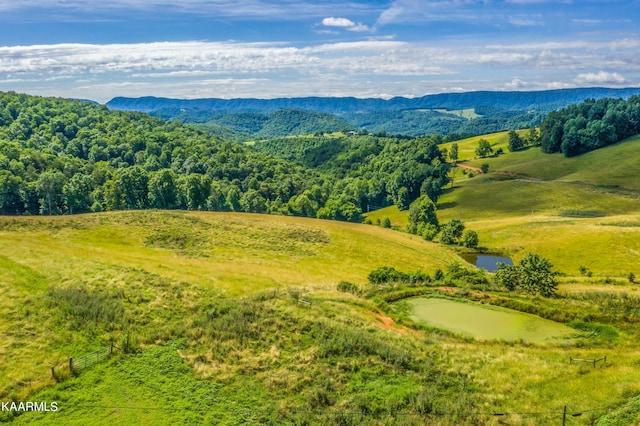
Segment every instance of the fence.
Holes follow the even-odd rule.
[[[68,362],[51,366],[51,372],[52,376],[55,380],[59,380],[65,377],[69,374],[77,373],[95,364],[100,361],[104,360],[111,356],[117,348],[113,342],[108,346],[102,347],[92,352],[76,357],[70,357]]]
[[[592,363],[595,369],[598,362],[602,362],[602,364],[601,369],[606,363],[606,356],[602,357],[604,358],[594,359],[578,359],[570,357],[570,364],[575,362]]]

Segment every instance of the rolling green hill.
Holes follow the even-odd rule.
[[[471,159],[480,137],[471,138],[458,142],[462,165],[478,168],[483,164],[489,164],[489,174],[477,174],[470,179],[470,173],[463,169],[455,170],[454,187],[447,190],[438,201],[438,213],[441,223],[454,218],[462,219],[468,227],[479,232],[481,244],[490,250],[508,253],[518,258],[528,251],[540,253],[550,258],[553,264],[569,275],[577,275],[578,267],[585,264],[598,276],[625,276],[631,271],[640,270],[640,260],[637,255],[640,248],[640,182],[637,178],[638,159],[640,155],[640,137],[632,138],[615,145],[572,158],[566,158],[559,154],[544,154],[536,147],[513,153],[506,151],[507,133],[483,136],[496,148],[503,147],[505,154],[495,157]],[[407,213],[398,211],[394,206],[366,215],[373,222],[389,217],[394,225],[404,228],[407,222]]]
[[[44,218],[0,217],[0,328],[3,338],[0,390],[1,399],[24,398],[54,384],[49,367],[57,364],[63,373],[68,357],[77,357],[115,340],[119,346],[125,336],[132,336],[141,351],[97,366],[95,371],[61,383],[37,398],[58,400],[63,407],[56,418],[56,424],[126,422],[136,417],[128,411],[81,408],[92,405],[152,407],[147,418],[166,423],[201,420],[241,422],[237,409],[256,422],[267,419],[275,423],[312,417],[312,410],[351,411],[359,404],[372,410],[370,419],[387,412],[388,397],[395,401],[399,410],[408,410],[411,417],[418,415],[411,402],[424,397],[448,407],[445,397],[463,383],[431,362],[421,365],[429,357],[441,356],[413,338],[408,341],[376,324],[375,305],[334,290],[341,279],[366,285],[368,272],[383,264],[403,270],[432,272],[460,258],[442,247],[408,235],[377,227],[312,219],[230,213],[188,213],[153,211],[133,211]],[[420,396],[428,384],[442,390],[442,395]],[[181,411],[195,409],[204,402],[214,413]],[[173,413],[153,411],[164,406],[177,407]],[[38,416],[24,415],[27,424]],[[310,305],[298,303],[298,298],[308,300]],[[50,422],[52,417],[43,416],[41,422]],[[343,342],[352,349],[341,350]]]
[[[311,219],[233,213],[132,211],[58,217],[0,217],[0,329],[4,337],[0,350],[4,359],[0,392],[3,400],[56,401],[59,411],[1,415],[17,424],[106,424],[153,422],[157,424],[211,423],[244,424],[320,423],[325,424],[396,424],[399,417],[407,425],[433,424],[450,425],[486,423],[497,412],[508,412],[514,424],[533,425],[536,419],[516,413],[536,412],[555,404],[567,404],[573,409],[595,409],[575,424],[587,424],[638,392],[636,314],[629,310],[637,300],[636,295],[621,297],[609,292],[568,294],[556,299],[510,295],[483,287],[453,289],[436,282],[430,287],[402,287],[376,288],[380,298],[403,290],[440,297],[482,297],[485,302],[500,301],[563,321],[588,315],[613,325],[601,326],[616,339],[609,342],[597,334],[578,334],[575,340],[537,345],[475,340],[432,328],[419,328],[380,299],[361,297],[335,290],[338,282],[345,279],[370,292],[366,274],[382,264],[404,271],[450,269],[453,262],[463,262],[452,250],[407,234],[372,226]],[[116,341],[114,355],[69,376],[68,358],[76,358]],[[585,358],[607,355],[607,368],[591,370],[567,365],[568,355]],[[51,365],[56,367],[57,380],[51,378]]]

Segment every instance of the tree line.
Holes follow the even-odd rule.
[[[635,95],[626,100],[606,98],[597,100],[590,99],[580,104],[570,106],[561,110],[550,112],[547,117],[540,125],[541,146],[544,153],[562,152],[566,157],[571,157],[612,144],[640,133],[640,95]]]
[[[346,144],[325,168],[313,168],[303,162],[287,160],[212,136],[192,126],[165,121],[135,112],[110,111],[106,107],[87,102],[29,96],[11,93],[0,93],[0,214],[69,214],[93,211],[148,208],[235,211],[295,215],[361,222],[363,212],[372,207],[397,203],[406,207],[423,193],[436,200],[447,181],[448,168],[434,138],[406,139],[367,135],[368,139]],[[319,151],[314,161],[321,162]]]

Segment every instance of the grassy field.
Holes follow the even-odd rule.
[[[243,297],[267,290],[292,290],[303,296],[311,293],[318,297],[326,293],[333,294],[337,283],[343,280],[364,284],[370,271],[383,264],[403,270],[432,272],[459,258],[442,247],[405,234],[372,226],[300,218],[220,213],[190,213],[147,211],[44,218],[0,218],[0,284],[3,295],[0,299],[0,329],[4,337],[0,353],[5,362],[0,366],[0,396],[17,400],[52,384],[49,370],[51,365],[63,364],[70,357],[83,354],[132,333],[145,345],[180,335],[195,313],[219,301]]]
[[[505,253],[519,260],[527,252],[535,252],[547,257],[562,271],[569,275],[579,275],[578,268],[585,265],[596,277],[625,277],[631,272],[640,275],[640,183],[637,177],[637,160],[640,156],[640,136],[618,144],[573,158],[544,154],[538,148],[512,153],[507,152],[501,156],[467,161],[468,166],[478,167],[483,163],[489,164],[489,173],[471,177],[458,169],[453,187],[447,190],[438,202],[438,217],[442,223],[454,218],[463,219],[467,227],[479,233],[481,245],[491,251]],[[374,223],[387,217],[396,228],[405,229],[407,222],[407,211],[400,212],[394,205],[368,214],[367,218]],[[460,152],[470,153],[477,144],[477,137],[459,142]],[[507,133],[486,136],[498,146],[507,142]]]
[[[384,264],[404,271],[448,269],[451,262],[463,262],[453,251],[399,232],[374,226],[285,217],[222,213],[194,213],[150,211],[46,218],[2,218],[0,224],[2,308],[2,400],[58,401],[61,409],[55,413],[30,413],[15,417],[4,413],[2,419],[22,424],[196,424],[205,423],[244,424],[396,424],[400,417],[405,424],[452,424],[500,424],[491,413],[551,412],[555,419],[563,403],[575,409],[613,408],[640,392],[635,324],[637,299],[630,286],[618,285],[630,295],[606,291],[565,291],[559,300],[497,294],[493,298],[559,322],[589,317],[617,325],[584,333],[574,341],[536,345],[492,340],[479,342],[435,329],[422,329],[390,311],[383,302],[336,291],[337,282],[348,279],[366,290],[367,273]],[[67,361],[115,340],[116,356],[58,382],[50,376],[50,365],[64,366]],[[566,364],[569,356],[586,358],[606,355],[610,362],[604,370]],[[509,414],[509,424],[540,425],[536,417]],[[605,412],[593,411],[573,423],[586,424]],[[122,352],[125,338],[135,350]]]

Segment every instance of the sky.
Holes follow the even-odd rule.
[[[38,95],[88,99],[103,103],[117,96],[152,96],[182,98],[265,98],[310,96],[415,97],[436,93],[487,90],[540,90],[579,87],[640,87],[640,0],[353,0],[349,1],[321,0],[0,0],[0,90]]]

